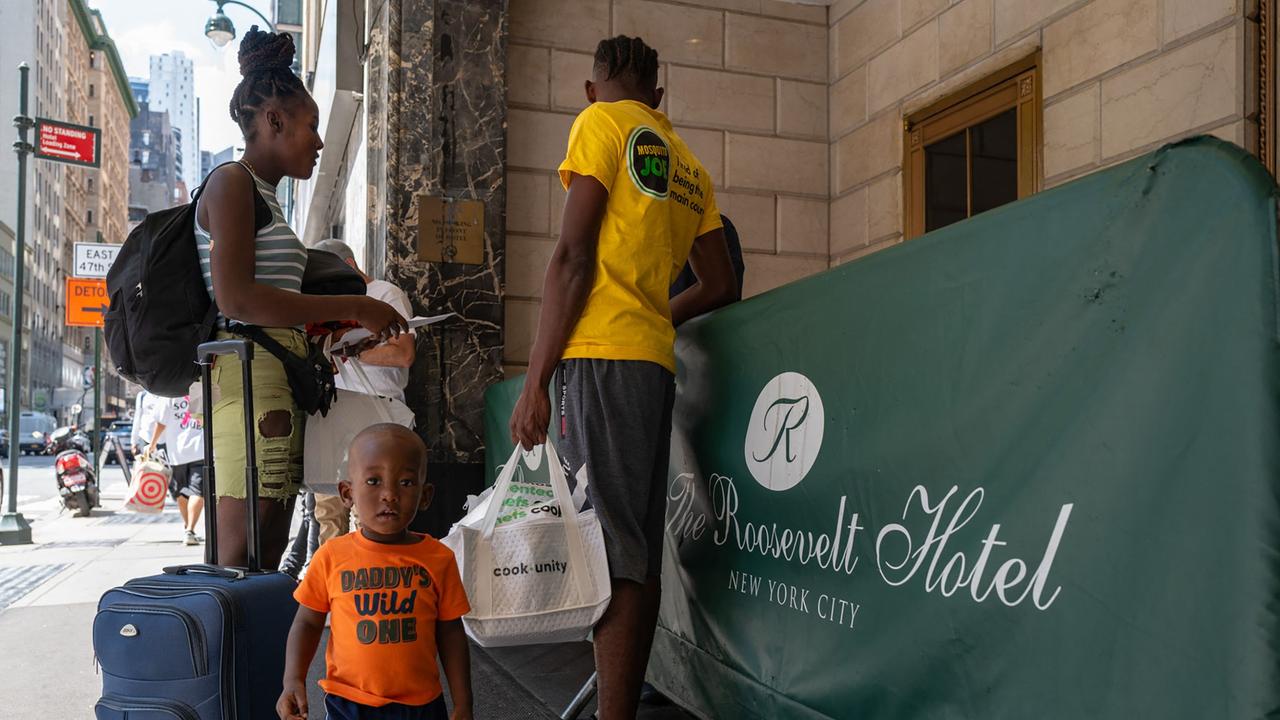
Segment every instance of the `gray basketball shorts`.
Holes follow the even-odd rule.
[[[675,388],[674,376],[664,367],[653,362],[592,359],[571,359],[560,362],[553,398],[553,427],[558,428],[558,446],[571,486],[575,485],[577,472],[586,467],[587,501],[594,508],[602,526],[611,577],[643,583],[648,577],[660,575],[667,492],[667,479]]]

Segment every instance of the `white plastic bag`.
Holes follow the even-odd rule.
[[[380,397],[370,392],[358,392],[339,389],[335,400],[327,415],[314,414],[307,418],[304,440],[304,470],[303,483],[307,490],[318,494],[337,495],[339,481],[347,476],[347,453],[351,443],[359,432],[377,423],[395,423],[411,428],[414,421],[413,412],[402,402],[396,399]],[[353,378],[352,385],[371,389],[367,376],[358,361],[352,360],[345,364],[339,364],[339,372],[345,376],[349,373]]]
[[[135,463],[130,479],[124,505],[125,510],[147,514],[154,514],[162,512],[165,502],[172,470],[165,464],[144,455]]]
[[[469,636],[482,647],[581,641],[586,638],[610,601],[610,582],[602,530],[594,510],[579,512],[572,500],[560,461],[551,445],[544,446],[554,502],[514,504],[510,488],[520,463],[520,451],[517,447],[496,481],[478,522],[456,524],[443,542],[454,551],[472,609],[462,620]]]

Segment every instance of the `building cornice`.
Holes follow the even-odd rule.
[[[128,77],[124,70],[119,54],[114,42],[105,30],[105,24],[100,12],[89,8],[84,0],[68,0],[70,8],[80,27],[90,48],[102,52],[108,64],[125,107],[131,119],[137,116],[139,109],[131,90]],[[102,28],[101,33],[97,28]]]

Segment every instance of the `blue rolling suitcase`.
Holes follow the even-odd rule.
[[[257,526],[257,481],[250,368],[254,346],[242,340],[205,343],[199,347],[205,403],[206,564],[164,568],[162,574],[135,579],[102,595],[93,629],[93,642],[103,679],[103,695],[94,709],[98,720],[253,720],[276,718],[275,705],[281,691],[286,640],[298,604],[291,597],[297,583],[289,576],[260,569],[260,542]],[[216,563],[216,524],[213,519],[216,490],[212,457],[211,388],[210,367],[216,355],[239,354],[244,372],[247,462],[248,568],[221,568]]]

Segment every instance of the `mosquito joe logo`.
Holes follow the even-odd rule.
[[[639,126],[631,134],[627,144],[628,167],[631,178],[639,190],[645,194],[658,199],[665,199],[668,195],[670,172],[670,154],[666,141],[654,130],[645,126]]]

